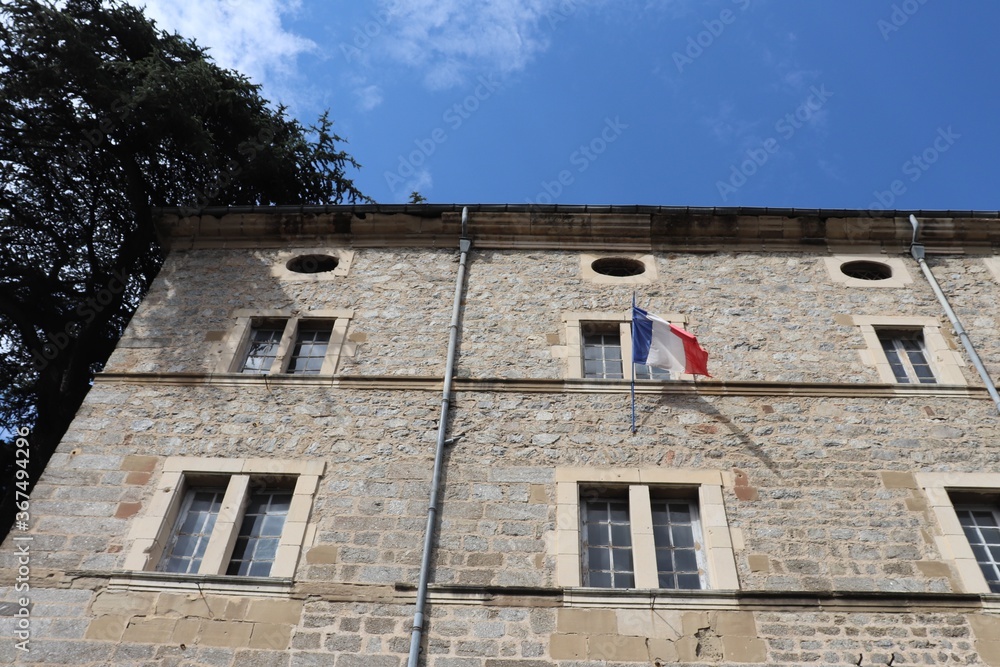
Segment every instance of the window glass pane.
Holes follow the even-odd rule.
[[[178,514],[177,521],[166,546],[158,570],[179,573],[197,573],[219,511],[224,493],[224,489],[190,489],[186,492]]]
[[[288,373],[317,374],[321,371],[323,361],[326,355],[331,333],[328,327],[319,328],[314,325],[310,328],[302,329],[298,332],[288,368]]]
[[[626,588],[633,586],[631,539],[627,502],[616,500],[601,499],[585,501],[581,518],[583,522],[581,536],[584,542],[582,546],[585,559],[583,566],[586,585],[604,587]]]
[[[698,555],[695,549],[696,506],[691,501],[661,500],[653,500],[651,506],[654,525],[653,530],[659,585],[665,588],[701,588],[698,562]]]
[[[284,322],[259,325],[261,326],[252,327],[245,358],[241,368],[242,373],[259,374],[268,373],[277,354],[277,350],[284,331]]]
[[[253,493],[248,504],[227,573],[237,575],[260,576],[268,576],[275,557],[278,542],[290,504],[291,492],[286,490],[261,490]]]

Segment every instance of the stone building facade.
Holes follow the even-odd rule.
[[[996,408],[909,250],[913,232],[906,217],[853,211],[477,206],[469,208],[467,274],[462,289],[458,345],[420,664],[429,667],[580,667],[650,665],[1000,665],[1000,530],[1000,457]],[[164,267],[31,496],[29,526],[12,534],[0,551],[0,662],[47,665],[402,667],[410,647],[459,258],[460,208],[423,205],[203,211],[187,218],[165,212],[160,229],[169,253]],[[1000,373],[1000,226],[995,215],[935,213],[922,216],[929,263],[993,377]],[[628,357],[632,293],[645,309],[689,330],[710,353],[710,377],[635,380],[636,432],[631,432],[630,363],[614,365],[616,353]]]

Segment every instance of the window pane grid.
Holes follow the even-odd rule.
[[[997,508],[986,506],[956,506],[955,510],[957,515],[991,591],[995,593],[1000,593],[1000,512]]]
[[[224,489],[189,489],[186,493],[173,532],[157,570],[176,573],[197,573],[199,569],[220,509],[224,493]]]
[[[644,364],[635,364],[635,379],[669,380],[671,376],[670,371],[651,366]]]
[[[583,338],[584,366],[584,377],[602,379],[623,379],[623,372],[620,333],[586,333]]]
[[[906,384],[913,383],[936,383],[936,379],[929,362],[924,343],[922,333],[917,331],[882,330],[877,334],[890,367],[897,382]]]
[[[620,499],[595,499],[584,502],[583,550],[585,585],[608,588],[634,588],[634,579],[630,522],[628,502]]]
[[[701,578],[698,562],[698,554],[695,547],[698,528],[697,507],[689,501],[653,500],[651,504],[653,530],[659,586],[663,588],[678,589],[701,589]]]
[[[329,330],[311,328],[298,331],[291,358],[288,365],[288,373],[305,374],[319,374],[326,356],[331,334]]]
[[[247,351],[241,370],[242,373],[253,374],[264,374],[269,371],[277,355],[278,347],[284,332],[284,325],[270,324],[252,328]]]
[[[231,575],[260,576],[269,576],[276,553],[290,504],[292,495],[291,491],[259,491],[252,494],[244,515],[227,573]]]

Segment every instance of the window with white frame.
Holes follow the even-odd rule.
[[[726,521],[721,491],[723,472],[695,470],[632,469],[598,470],[583,468],[561,468],[556,471],[557,499],[557,520],[556,537],[557,579],[560,586],[631,589],[734,589],[739,587],[734,557],[732,533]]]
[[[628,315],[600,313],[568,313],[563,316],[566,328],[567,345],[552,352],[567,358],[567,377],[601,379],[632,379],[633,367],[636,380],[672,380],[670,371],[641,364],[632,364],[631,324]],[[665,319],[682,326],[685,321],[683,315],[671,314]]]
[[[697,502],[681,497],[655,497],[660,492],[689,492],[694,490],[679,488],[643,487],[638,489],[600,490],[583,488],[580,504],[583,586],[607,588],[636,588],[636,560],[632,549],[649,545],[643,536],[652,535],[655,555],[652,561],[643,558],[639,566],[646,569],[642,578],[651,582],[655,570],[656,587],[670,589],[701,589],[705,578],[704,548]],[[634,500],[643,506],[633,513],[630,506]]]
[[[1000,506],[985,504],[956,504],[954,510],[991,592],[1000,594]]]
[[[165,461],[163,474],[147,516],[134,523],[130,536],[132,547],[126,560],[126,569],[149,570],[185,575],[227,575],[289,578],[293,575],[306,534],[314,496],[325,465],[321,462],[279,462],[260,459],[209,459],[172,456]]]
[[[964,590],[955,592],[980,593],[1000,593],[1000,473],[974,473],[945,472],[941,473],[915,473],[914,478],[937,522],[937,533],[933,539],[943,559],[950,561]]]
[[[890,366],[896,381],[903,384],[915,383],[932,384],[937,382],[934,372],[931,366],[925,345],[922,330],[888,329],[881,328],[876,330],[884,354]]]
[[[353,356],[354,344],[347,341],[347,331],[353,310],[323,310],[294,313],[283,311],[256,311],[240,310],[235,312],[236,322],[224,345],[217,371],[257,375],[278,374],[284,373],[296,375],[329,375],[335,373],[341,356]]]
[[[842,315],[837,317],[838,323],[858,326],[867,348],[860,350],[862,362],[875,367],[882,382],[896,384],[929,384],[963,385],[968,384],[961,368],[965,363],[958,351],[951,346],[943,333],[941,320],[931,317],[909,316],[881,316]]]

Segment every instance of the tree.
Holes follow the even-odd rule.
[[[193,41],[159,30],[140,10],[116,0],[67,0],[57,4],[32,0],[4,0],[0,5],[0,442],[0,471],[11,468],[10,447],[18,428],[30,428],[30,478],[37,479],[87,393],[93,377],[107,359],[162,262],[153,224],[155,207],[201,207],[211,205],[319,204],[368,201],[347,174],[360,166],[339,146],[344,143],[325,113],[308,129],[261,97],[259,88],[240,74],[217,67]],[[0,508],[0,537],[7,532],[13,511],[14,488],[8,484]]]
[[[426,198],[417,191],[415,190],[410,193],[409,203],[414,204],[422,204],[427,202]]]

